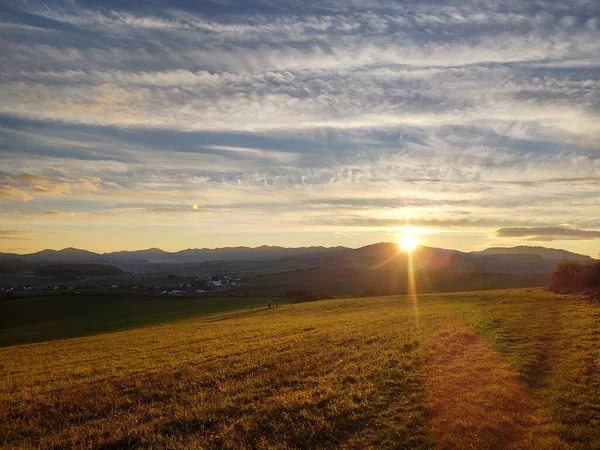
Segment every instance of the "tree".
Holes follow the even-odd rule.
[[[591,263],[583,263],[564,259],[555,269],[551,275],[549,289],[554,292],[561,293],[579,292],[600,289],[600,261],[595,261]]]

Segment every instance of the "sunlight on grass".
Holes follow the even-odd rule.
[[[228,313],[220,321],[204,318],[102,335],[0,349],[0,441],[9,448],[135,447],[146,448],[450,448],[600,448],[600,382],[598,334],[600,327],[600,305],[581,300],[569,299],[534,289],[418,296],[418,303],[405,296],[323,301],[256,310],[246,316]]]

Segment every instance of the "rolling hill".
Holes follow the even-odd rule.
[[[30,254],[17,256],[20,258],[30,261],[57,262],[95,262],[102,259],[101,255],[90,251],[73,248],[67,248],[60,250],[52,250],[48,249],[38,252]]]
[[[272,260],[315,255],[337,251],[345,247],[308,247],[290,248],[271,246],[262,246],[257,248],[245,247],[227,247],[211,249],[206,248],[200,249],[188,249],[176,252],[169,252],[156,248],[132,251],[120,251],[101,254],[74,248],[67,248],[60,250],[44,250],[35,253],[19,255],[15,254],[0,254],[0,259],[9,258],[15,258],[35,262],[105,262],[117,264],[134,263],[162,263],[167,264],[190,263],[197,263],[213,261],[256,260]]]
[[[478,255],[535,255],[547,260],[558,260],[567,259],[577,261],[591,261],[594,259],[589,256],[583,255],[560,249],[549,248],[538,246],[519,246],[515,247],[493,247],[477,252],[471,252],[471,254]]]
[[[369,448],[452,449],[456,448],[583,449],[600,448],[600,373],[597,369],[599,304],[578,298],[561,296],[538,289],[466,293],[341,299],[266,307],[240,298],[227,305],[216,301],[203,306],[203,300],[153,301],[149,309],[140,304],[131,315],[131,299],[114,299],[110,312],[90,303],[103,317],[89,324],[83,319],[51,323],[25,304],[17,315],[22,335],[53,325],[59,333],[83,337],[0,348],[0,440],[5,448],[209,448]],[[135,318],[135,329],[86,337],[86,330],[111,331],[113,322]],[[171,314],[167,324],[161,318],[166,311]],[[106,322],[108,328],[101,330],[93,327]],[[2,329],[12,339],[12,329]]]
[[[466,253],[454,250],[419,246],[410,255],[399,250],[397,243],[379,243],[355,249],[340,247],[317,247],[289,248],[264,246],[255,248],[237,247],[210,249],[189,249],[176,252],[167,252],[157,248],[100,254],[78,249],[48,250],[26,255],[10,255],[5,258],[0,257],[0,269],[5,268],[7,273],[18,273],[19,268],[31,270],[37,266],[58,263],[80,263],[114,265],[127,272],[172,273],[184,276],[217,273],[259,274],[249,282],[254,288],[263,287],[269,292],[284,292],[291,289],[307,288],[332,292],[324,286],[336,286],[335,292],[348,292],[359,294],[368,291],[398,293],[406,290],[405,276],[410,265],[427,283],[421,284],[422,292],[537,286],[545,285],[549,272],[564,258],[582,261],[592,261],[590,257],[560,250],[537,247],[491,248],[483,251]]]

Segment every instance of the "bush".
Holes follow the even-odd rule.
[[[584,280],[585,285],[593,289],[597,289],[600,288],[600,262],[598,260],[590,264],[589,264],[585,274],[585,282]]]
[[[551,275],[549,289],[554,292],[559,293],[566,293],[592,291],[600,289],[600,261],[595,261],[591,263],[587,263],[565,260],[557,266]]]

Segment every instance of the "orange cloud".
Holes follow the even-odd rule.
[[[74,191],[97,192],[102,184],[101,178],[90,176],[70,176],[65,174],[55,177],[32,173],[24,173],[18,176],[4,178],[5,185],[13,191],[6,190],[5,196],[9,196],[11,191],[15,197],[17,191],[21,192],[21,199],[28,199],[24,201],[29,201],[34,198],[28,193],[21,189],[10,186],[7,184],[20,185],[32,193],[47,196],[58,196],[70,194]]]
[[[27,237],[27,235],[34,234],[34,233],[30,231],[18,230],[1,230],[0,228],[0,239],[21,240],[30,240],[33,238]]]
[[[42,214],[47,216],[66,217],[71,217],[75,216],[75,213],[71,212],[65,212],[58,210],[53,209],[53,210],[46,211],[46,212]]]
[[[33,196],[24,191],[19,189],[12,186],[4,185],[0,185],[0,201],[19,200],[25,202],[29,202],[33,200]]]
[[[24,173],[18,177],[17,176],[17,181],[23,184],[32,185],[47,184],[52,182],[52,179],[43,175],[28,173]]]
[[[71,192],[71,185],[67,183],[58,183],[53,185],[35,185],[31,187],[32,191],[39,194],[44,195],[58,195],[67,194]]]
[[[83,183],[79,183],[78,188],[89,192],[93,192],[98,191],[98,186],[89,182],[81,182]]]

